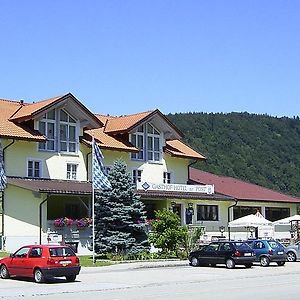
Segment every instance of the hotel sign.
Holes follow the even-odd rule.
[[[137,182],[137,190],[152,191],[163,191],[187,193],[194,193],[213,194],[214,192],[214,185],[195,185],[175,184],[174,184],[152,183],[148,182]]]

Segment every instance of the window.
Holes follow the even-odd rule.
[[[133,134],[131,134],[130,140],[131,142],[135,147],[139,149],[139,152],[137,153],[132,153],[131,156],[132,159],[140,160],[144,160],[144,125],[141,125],[137,130],[137,132]]]
[[[265,209],[266,219],[272,221],[276,221],[290,216],[290,208],[286,208],[272,207],[266,207]]]
[[[48,138],[46,142],[39,142],[39,149],[42,150],[47,150],[54,151],[55,149],[55,118],[55,110],[52,110],[44,115],[42,119],[42,120],[39,121],[39,131]]]
[[[171,173],[169,172],[163,172],[163,183],[170,184],[171,182]]]
[[[147,150],[148,160],[153,161],[160,161],[160,134],[151,124],[147,124]]]
[[[251,214],[255,214],[259,209],[260,212],[260,207],[242,206],[236,206],[234,207],[233,208],[233,219],[235,219],[246,216]]]
[[[57,150],[62,152],[66,152],[75,153],[78,151],[78,136],[77,121],[72,117],[64,110],[54,110],[47,112],[39,122],[39,131],[47,137],[47,141],[39,143],[39,150],[53,151]],[[55,116],[59,115],[59,119]],[[59,134],[57,133],[59,129]]]
[[[78,179],[77,178],[77,171],[78,165],[76,164],[69,164],[68,162],[67,167],[67,179],[74,180]]]
[[[216,205],[197,205],[197,221],[217,221],[218,219],[218,206]]]
[[[141,182],[142,170],[139,170],[136,169],[132,170],[132,181],[135,185],[137,182]]]
[[[77,152],[76,131],[76,121],[69,115],[63,110],[60,110],[60,151],[67,152]]]
[[[37,178],[41,177],[41,161],[35,160],[28,160],[27,163],[27,177],[33,178]]]
[[[160,133],[151,123],[139,126],[136,132],[130,135],[130,140],[133,145],[139,149],[139,153],[132,153],[131,158],[135,160],[146,160],[156,162],[161,160],[162,146]]]

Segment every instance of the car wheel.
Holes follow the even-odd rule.
[[[195,267],[200,265],[199,260],[197,257],[192,257],[191,259],[191,263],[190,264],[194,267]]]
[[[76,277],[76,275],[68,275],[70,276],[66,276],[66,280],[69,282],[71,282],[75,281]]]
[[[277,262],[278,266],[284,266],[285,265],[285,261],[279,261],[281,262]]]
[[[45,280],[44,276],[41,270],[39,269],[35,269],[34,274],[34,279],[36,283],[43,283]]]
[[[8,279],[10,276],[6,266],[5,265],[1,265],[0,271],[0,275],[2,279]]]
[[[233,269],[235,267],[235,263],[233,259],[230,258],[226,260],[225,265],[226,263],[226,268],[231,269]]]
[[[287,252],[287,260],[290,262],[295,262],[297,259],[296,254],[293,252]]]
[[[251,263],[247,264],[245,264],[246,269],[247,268],[250,268],[254,265]]]
[[[264,256],[260,258],[260,265],[264,267],[265,267],[269,266],[270,262],[269,258],[265,256]]]

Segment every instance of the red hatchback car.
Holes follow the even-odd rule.
[[[66,280],[70,282],[75,280],[81,269],[79,259],[71,248],[67,246],[51,245],[29,245],[21,248],[9,256],[0,260],[0,274],[1,278],[6,279],[10,277],[30,277],[34,278],[35,282],[40,283],[44,282],[49,278],[66,276]]]

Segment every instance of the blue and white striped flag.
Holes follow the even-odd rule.
[[[103,163],[103,158],[104,158],[100,149],[96,143],[94,139],[93,139],[92,143],[93,151],[93,167],[92,174],[93,188],[99,190],[111,189],[112,187],[106,175],[107,175]]]
[[[4,167],[3,150],[1,145],[1,141],[0,144],[0,191],[2,191],[6,188],[7,182],[7,181],[4,168]]]

